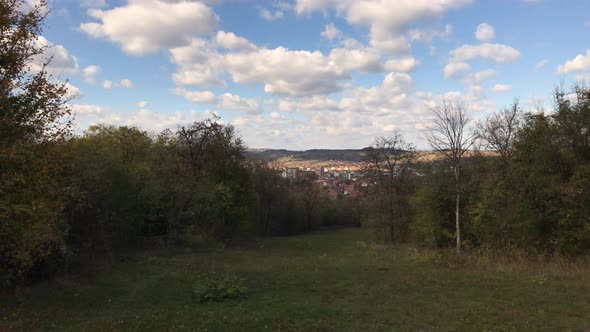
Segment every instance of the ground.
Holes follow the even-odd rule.
[[[110,331],[114,330],[153,331],[376,331],[434,330],[451,331],[519,331],[527,330],[590,331],[590,284],[586,278],[555,278],[523,272],[497,272],[470,267],[449,268],[395,247],[372,246],[361,229],[320,230],[308,235],[263,239],[247,249],[189,253],[152,257],[138,257],[104,269],[93,277],[56,281],[50,285],[42,284],[23,290],[18,300],[5,296],[0,303],[0,330]],[[241,277],[248,289],[247,297],[217,302],[199,302],[192,295],[191,288],[204,276],[208,278]]]

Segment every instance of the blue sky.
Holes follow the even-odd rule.
[[[506,106],[517,96],[524,109],[552,108],[551,92],[558,84],[567,87],[580,80],[590,81],[590,1],[512,0],[491,1],[451,0],[292,0],[270,1],[228,0],[53,0],[41,41],[51,46],[47,54],[54,57],[51,73],[70,84],[78,132],[82,132],[91,124],[133,125],[155,132],[205,118],[216,112],[226,122],[236,126],[249,147],[301,149],[316,148],[360,148],[370,145],[375,138],[398,130],[419,148],[426,148],[422,137],[431,120],[429,109],[444,99],[461,99],[476,121]]]

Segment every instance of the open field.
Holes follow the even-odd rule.
[[[517,331],[527,330],[590,331],[590,284],[585,277],[549,276],[528,271],[505,272],[469,267],[452,268],[433,263],[422,256],[411,255],[412,251],[369,245],[362,230],[354,229],[321,231],[297,237],[280,237],[261,240],[248,249],[192,253],[153,257],[138,257],[104,270],[92,278],[54,282],[51,286],[41,284],[22,292],[19,300],[3,298],[0,304],[0,330],[108,331],[113,330],[154,331],[176,330],[221,331],[267,330],[272,331],[361,331],[428,330]],[[203,275],[243,277],[248,288],[247,297],[219,302],[198,302],[191,295],[191,288]]]

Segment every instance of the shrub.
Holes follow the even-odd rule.
[[[192,293],[192,297],[200,302],[207,302],[211,301],[218,302],[229,299],[244,298],[248,292],[248,288],[244,284],[246,279],[234,277],[226,277],[219,279],[205,277],[193,284]]]

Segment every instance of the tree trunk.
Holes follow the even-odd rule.
[[[456,196],[456,251],[458,255],[460,252],[460,246],[461,242],[460,233],[460,208],[459,204],[460,202],[460,195],[459,191],[457,191]]]
[[[461,243],[460,232],[460,200],[459,177],[459,170],[458,165],[455,165],[454,169],[456,185],[456,210],[455,208],[456,220],[456,250],[457,254],[460,254],[460,247]]]

